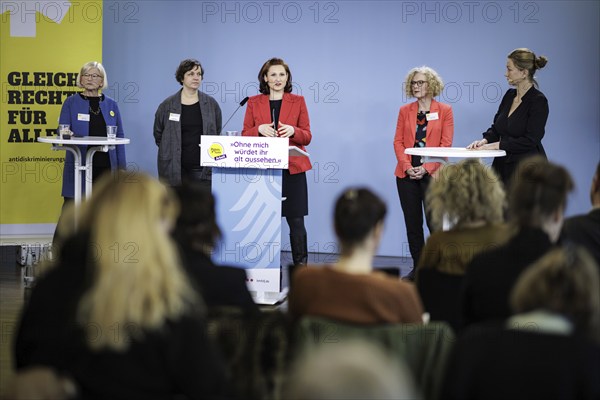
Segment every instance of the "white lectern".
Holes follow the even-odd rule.
[[[215,250],[213,257],[216,264],[239,266],[246,269],[248,287],[257,303],[266,304],[275,304],[285,295],[281,293],[281,232],[282,170],[288,168],[289,155],[309,155],[298,148],[289,146],[289,138],[279,138],[230,136],[213,136],[203,135],[201,139],[201,166],[212,167],[212,191],[217,200],[216,213],[223,235],[221,243]]]

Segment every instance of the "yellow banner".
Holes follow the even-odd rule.
[[[89,61],[101,61],[102,51],[102,1],[0,1],[0,48],[2,93],[0,117],[0,151],[1,167],[0,220],[1,234],[32,234],[52,230],[59,217],[62,203],[61,190],[65,151],[51,151],[51,145],[37,142],[35,138],[55,135],[62,104],[69,94],[77,90],[76,77],[82,65]]]

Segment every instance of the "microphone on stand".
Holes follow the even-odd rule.
[[[247,95],[239,104],[239,105],[234,111],[229,118],[222,127],[221,132],[222,130],[223,132],[225,127],[235,114],[239,109],[241,107],[245,105],[249,99],[249,98]]]

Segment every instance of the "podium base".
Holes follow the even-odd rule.
[[[280,292],[265,292],[249,291],[255,303],[261,305],[275,305],[281,303],[286,300],[288,292],[287,288]]]

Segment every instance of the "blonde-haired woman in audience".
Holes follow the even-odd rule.
[[[434,268],[445,273],[455,275],[463,275],[469,261],[479,252],[498,245],[507,239],[508,229],[504,223],[505,195],[502,184],[494,172],[477,159],[466,159],[458,163],[446,165],[439,170],[437,177],[431,184],[426,197],[427,203],[435,231],[428,239],[421,256],[419,269]],[[444,220],[451,226],[444,230]]]
[[[568,246],[549,251],[521,274],[510,295],[510,302],[515,315],[498,324],[482,325],[466,331],[457,341],[448,365],[442,398],[447,399],[557,399],[600,399],[600,346],[598,339],[600,312],[600,287],[598,270],[592,257],[582,248]]]
[[[324,317],[342,321],[366,324],[385,323],[413,323],[422,321],[423,307],[414,285],[373,270],[373,260],[383,233],[383,223],[387,208],[384,202],[367,188],[353,188],[345,191],[338,199],[335,206],[334,219],[335,231],[339,241],[341,254],[337,264],[319,267],[311,266],[305,268],[297,269],[293,277],[289,298],[289,311],[296,318],[306,315]]]
[[[62,245],[56,265],[41,278],[34,289],[29,303],[23,311],[16,341],[16,365],[18,369],[34,365],[50,366],[60,373],[72,376],[84,397],[122,399],[130,398],[163,399],[182,394],[192,398],[220,395],[224,382],[224,375],[220,361],[207,340],[203,315],[204,305],[188,283],[169,233],[179,212],[177,201],[169,190],[155,179],[143,174],[118,172],[113,176],[108,175],[95,186],[93,196],[77,209],[78,230],[60,236],[69,238]]]
[[[457,330],[460,314],[459,304],[462,279],[467,265],[476,254],[498,246],[506,241],[510,234],[510,229],[503,221],[503,214],[505,206],[505,195],[502,184],[492,169],[484,165],[477,159],[466,159],[456,164],[449,164],[442,167],[430,185],[426,197],[427,205],[435,231],[428,239],[423,249],[417,270],[416,283],[426,309],[432,320],[443,320],[448,322]],[[442,230],[444,223],[453,225]]]

